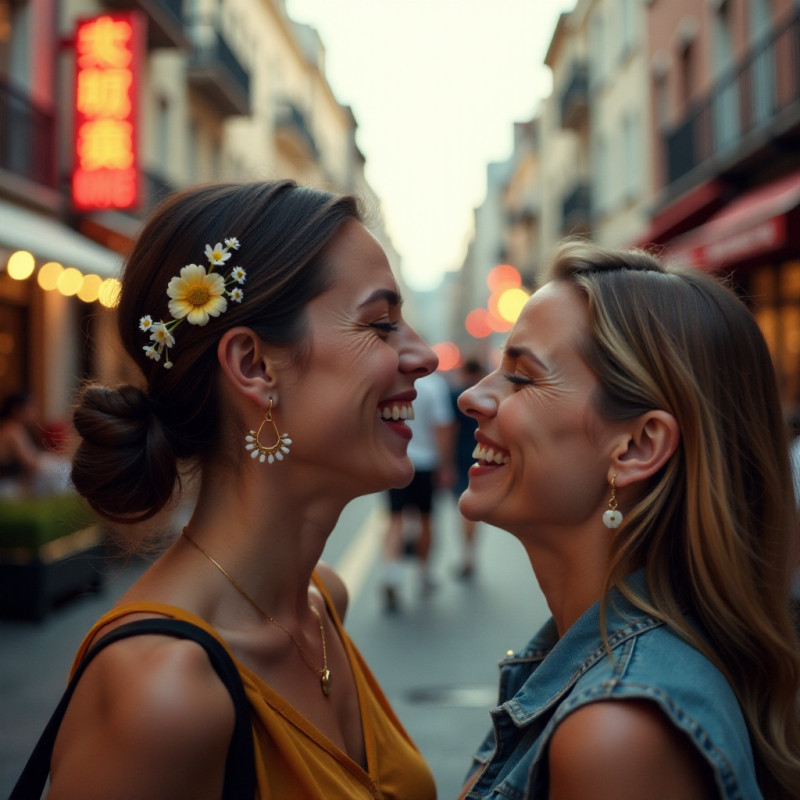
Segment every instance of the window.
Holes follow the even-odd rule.
[[[640,139],[638,117],[632,110],[624,116],[622,122],[622,135],[621,139],[623,149],[622,154],[623,178],[622,182],[626,200],[630,201],[637,198],[641,190],[641,176]]]
[[[635,0],[620,0],[620,13],[622,49],[622,57],[624,58],[630,51],[634,49],[636,42],[636,12],[637,8]]]
[[[590,48],[589,56],[590,64],[590,75],[593,84],[600,84],[604,82],[606,78],[606,70],[607,46],[604,22],[602,17],[598,11],[592,18],[590,24],[590,36],[589,34]]]

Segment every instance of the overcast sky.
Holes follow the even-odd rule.
[[[402,258],[403,275],[410,288],[429,289],[436,285],[445,271],[460,267],[471,230],[473,209],[484,200],[487,162],[505,160],[511,154],[513,122],[529,119],[550,91],[550,72],[542,63],[560,12],[573,9],[576,0],[286,0],[289,17],[316,27],[326,48],[326,74],[338,101],[352,107],[359,125],[357,140],[367,159],[367,178],[381,199],[389,233]]]

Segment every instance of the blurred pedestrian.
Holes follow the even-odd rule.
[[[38,428],[35,407],[30,397],[22,393],[16,393],[6,397],[0,406],[0,497],[12,498],[24,496],[39,496],[69,491],[69,461],[57,453],[46,450],[37,440],[36,432]]]
[[[450,488],[454,478],[453,455],[453,414],[447,381],[440,374],[434,373],[416,382],[417,395],[413,407],[413,418],[407,421],[413,435],[408,447],[408,455],[414,465],[414,477],[406,487],[388,490],[390,517],[384,544],[383,584],[384,608],[388,613],[399,610],[399,593],[402,575],[401,558],[406,551],[416,562],[421,596],[427,596],[433,589],[435,584],[430,574],[429,560],[433,538],[433,504],[435,491],[440,488]],[[415,536],[407,545],[404,541],[404,524],[407,520],[415,524]]]
[[[666,268],[643,251],[612,251],[574,241],[557,251],[550,281],[531,297],[509,335],[500,367],[462,395],[459,406],[478,421],[478,457],[460,504],[464,515],[504,528],[521,540],[553,616],[528,645],[502,660],[499,705],[492,712],[493,727],[474,758],[466,798],[652,799],[796,800],[800,795],[800,653],[790,614],[789,585],[796,558],[796,519],[785,429],[770,354],[754,318],[735,294],[701,270]]]
[[[352,498],[410,482],[414,468],[406,453],[410,432],[401,419],[386,418],[385,409],[411,410],[415,380],[436,369],[436,357],[402,318],[398,287],[382,248],[362,223],[355,199],[279,181],[202,186],[167,199],[144,227],[126,263],[118,312],[120,338],[145,377],[143,386],[87,387],[73,416],[81,440],[71,473],[78,489],[99,513],[117,523],[145,521],[172,502],[188,469],[200,475],[197,505],[185,529],[114,607],[93,626],[80,649],[76,665],[94,643],[127,628],[139,634],[112,643],[93,658],[67,708],[51,762],[50,798],[181,800],[230,797],[251,779],[250,799],[435,798],[430,772],[341,624],[348,600],[344,583],[318,559],[343,508]],[[203,649],[210,638],[234,659],[223,683]],[[238,686],[246,695],[243,715],[236,711],[226,688]],[[234,740],[256,753],[230,772],[241,751]],[[133,619],[146,623],[147,634],[123,625]],[[142,531],[134,525],[127,530],[133,544]]]
[[[455,425],[455,478],[453,486],[454,494],[457,500],[467,488],[469,482],[468,473],[470,467],[474,462],[473,452],[476,446],[475,433],[478,422],[458,409],[458,398],[463,391],[477,383],[485,374],[485,369],[477,358],[472,357],[465,360],[457,372],[454,383],[451,387],[451,401],[454,411]],[[462,580],[469,580],[474,576],[477,525],[475,521],[460,515],[461,522],[462,544],[461,560],[456,569],[456,577]]]

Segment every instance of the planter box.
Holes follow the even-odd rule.
[[[78,593],[98,591],[104,583],[105,537],[102,527],[95,523],[95,517],[81,499],[73,495],[0,501],[0,619],[24,619],[41,620],[56,603]]]

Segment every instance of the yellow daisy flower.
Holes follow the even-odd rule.
[[[189,323],[202,326],[206,325],[211,317],[217,317],[227,309],[227,301],[224,295],[225,285],[223,277],[215,273],[207,274],[205,267],[191,264],[181,268],[180,277],[173,277],[168,284],[167,293],[171,299],[168,305],[170,312],[175,319],[186,318]]]

